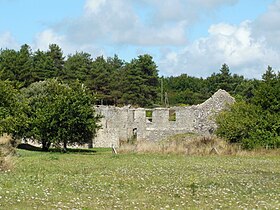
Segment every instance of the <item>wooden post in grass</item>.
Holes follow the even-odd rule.
[[[112,152],[113,154],[117,154],[117,152],[113,144],[112,145]]]

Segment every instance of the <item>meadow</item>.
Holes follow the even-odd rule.
[[[109,149],[71,151],[65,154],[57,152],[44,153],[17,149],[17,156],[13,157],[15,164],[13,169],[5,172],[0,172],[0,209],[126,209],[280,209],[280,156],[275,155],[265,156],[229,156],[225,155],[191,156],[180,154],[137,154],[133,153],[113,155]]]

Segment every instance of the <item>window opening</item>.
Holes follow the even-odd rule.
[[[176,111],[171,109],[169,111],[169,121],[176,121]]]
[[[153,111],[151,110],[146,110],[146,119],[150,122],[152,122],[152,117]]]

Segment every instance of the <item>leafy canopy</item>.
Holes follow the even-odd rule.
[[[240,102],[233,105],[231,109],[220,114],[217,118],[218,127],[217,132],[219,136],[227,138],[231,142],[236,142],[241,143],[243,147],[251,149],[257,147],[265,147],[280,148],[280,73],[276,74],[269,65],[266,72],[263,76],[263,80],[259,84],[252,92],[252,95],[249,102]]]
[[[33,83],[27,88],[23,90],[23,93],[28,100],[29,106],[31,107],[30,116],[31,122],[28,135],[34,139],[38,140],[42,145],[44,150],[47,150],[52,143],[56,145],[64,144],[63,145],[66,150],[66,144],[72,144],[76,143],[81,144],[91,142],[99,126],[97,124],[101,116],[96,115],[93,106],[93,100],[92,95],[90,95],[85,87],[79,83],[74,83],[71,87],[62,83],[55,79],[51,79],[41,82]]]

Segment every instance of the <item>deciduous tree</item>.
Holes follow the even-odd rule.
[[[42,144],[43,150],[47,150],[52,143],[56,145],[63,144],[65,150],[68,144],[77,143],[79,144],[91,142],[96,132],[99,127],[97,123],[100,117],[95,112],[93,106],[93,98],[82,84],[78,83],[71,86],[58,82],[56,79],[51,79],[44,81],[31,84],[28,88],[23,91],[24,95],[29,99],[29,104],[31,108],[30,119],[31,117],[31,124],[29,130],[29,135]]]

